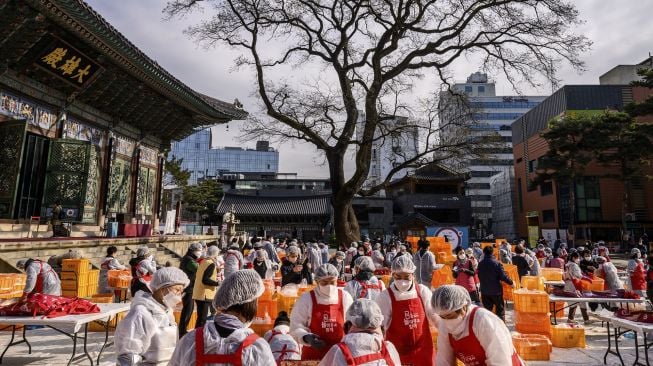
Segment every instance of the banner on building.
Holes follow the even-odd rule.
[[[554,243],[557,239],[557,229],[542,229],[542,234],[543,238],[547,241],[549,247],[553,248]]]
[[[438,236],[447,238],[449,243],[451,243],[452,249],[458,246],[461,246],[465,248],[469,247],[469,227],[465,226],[465,227],[426,227],[427,236]]]
[[[176,210],[168,210],[166,214],[166,219],[164,233],[167,234],[175,234],[175,228]]]
[[[537,226],[528,226],[528,242],[531,247],[535,247],[539,238],[539,227]]]
[[[567,233],[566,229],[559,229],[558,231],[559,233],[559,237],[561,241],[562,242],[566,243],[567,241]]]

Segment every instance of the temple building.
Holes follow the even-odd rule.
[[[201,128],[246,117],[247,113],[239,107],[196,92],[174,77],[141,51],[84,2],[77,0],[9,0],[0,2],[0,218],[6,222],[23,222],[38,217],[42,222],[48,219],[53,203],[60,203],[65,213],[63,219],[73,225],[103,226],[108,218],[123,222],[149,223],[157,228],[165,153],[172,140],[180,140]]]

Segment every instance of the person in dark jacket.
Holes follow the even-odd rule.
[[[530,268],[529,264],[525,257],[524,250],[521,246],[515,246],[515,254],[512,258],[512,264],[517,266],[520,281],[522,276],[529,274]]]
[[[192,298],[195,278],[197,270],[199,266],[198,260],[202,257],[202,246],[198,243],[192,243],[184,257],[181,260],[180,265],[180,269],[186,274],[190,281],[188,286],[184,289],[184,293],[182,299],[182,303],[183,305],[178,326],[179,332],[179,338],[182,338],[187,332],[187,328],[192,314],[194,310],[194,303]]]
[[[483,248],[483,258],[478,265],[478,275],[480,282],[481,302],[486,309],[492,311],[493,307],[496,307],[496,315],[505,321],[504,316],[504,309],[503,290],[501,282],[505,282],[509,285],[514,286],[513,282],[507,275],[502,265],[493,257],[493,248],[490,246]]]
[[[337,251],[333,257],[328,261],[328,263],[334,265],[338,271],[339,273],[338,279],[340,280],[344,280],[345,266],[345,257],[346,257],[345,253],[341,251]]]
[[[300,284],[304,278],[307,284],[312,284],[312,277],[309,269],[307,265],[301,261],[300,251],[298,247],[293,245],[293,246],[288,247],[286,256],[282,262],[281,268],[282,280],[282,287],[291,283]]]
[[[581,259],[580,264],[581,272],[586,276],[593,276],[594,273],[598,266],[594,258],[592,257],[591,250],[585,249],[581,254]]]

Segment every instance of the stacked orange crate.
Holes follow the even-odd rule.
[[[512,280],[516,287],[516,289],[519,289],[521,285],[520,284],[517,267],[516,265],[508,264],[503,264],[503,267],[508,277]],[[513,290],[512,286],[507,285],[506,283],[502,282],[504,300],[509,301],[513,301]]]
[[[543,291],[534,291],[521,289],[514,292],[514,317],[515,327],[518,332],[525,334],[537,334],[544,335],[551,338],[551,329],[549,309],[549,301],[548,294]]]

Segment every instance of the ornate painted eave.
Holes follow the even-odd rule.
[[[195,120],[204,125],[226,122],[233,119],[242,119],[247,116],[247,112],[231,104],[208,97],[196,92],[174,77],[141,51],[94,10],[84,2],[80,0],[25,0],[25,2],[40,12],[48,19],[76,36],[90,46],[109,58],[111,62],[123,69],[129,74],[164,96],[190,111],[195,116]],[[206,99],[211,98],[214,102],[210,102]]]

